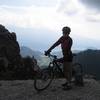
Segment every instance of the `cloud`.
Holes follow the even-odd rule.
[[[71,17],[71,19],[77,20],[81,22],[83,20],[89,22],[95,23],[100,22],[100,11],[99,13],[100,6],[96,6],[99,5],[100,5],[99,0],[60,0],[59,5],[57,11],[61,13],[66,14],[66,15]]]
[[[0,22],[7,24],[8,22],[8,24],[12,24],[20,27],[37,27],[35,26],[40,27],[45,25],[42,25],[46,23],[44,22],[42,22],[47,20],[51,17],[49,17],[50,13],[52,16],[54,12],[52,12],[52,9],[47,8],[46,10],[45,7],[37,7],[33,6],[29,7],[16,7],[2,6],[0,10],[0,16],[1,14],[0,18]],[[47,12],[48,11],[50,12]]]
[[[56,7],[55,8],[53,7],[39,7],[35,6],[25,7],[17,7],[9,6],[11,7],[7,6],[1,6],[0,9],[0,22],[5,25],[10,25],[18,27],[27,28],[43,29],[47,29],[52,31],[56,33],[62,32],[61,31],[62,27],[66,25],[70,26],[72,28],[72,32],[79,35],[79,37],[81,32],[81,36],[85,36],[90,37],[89,34],[92,32],[92,33],[94,32],[98,34],[98,32],[93,31],[89,31],[91,30],[91,27],[96,28],[98,31],[98,26],[96,25],[93,26],[92,24],[87,22],[85,19],[85,18],[89,18],[90,17],[90,14],[86,14],[86,11],[85,13],[83,9],[83,13],[82,11],[81,13],[82,8],[83,7],[79,6],[81,9],[81,11],[79,8],[79,12],[76,14],[70,16],[69,14],[65,14],[65,11],[63,14],[63,11],[64,7],[61,12],[58,11]],[[100,17],[94,16],[91,15],[93,18],[98,20]],[[91,35],[91,38],[98,38],[97,36]],[[82,28],[86,27],[85,30]],[[88,34],[84,34],[84,33],[88,33]],[[71,1],[70,4],[71,6]],[[77,2],[72,2],[75,3]],[[80,31],[82,30],[82,32]],[[53,34],[52,32],[51,34]],[[69,7],[70,9],[70,6]],[[90,28],[87,28],[88,27]]]
[[[41,0],[0,0],[0,5],[14,6],[20,6],[18,7],[25,6],[34,6],[32,5],[39,6],[55,6],[58,0],[42,0],[42,3]]]
[[[94,15],[86,15],[86,20],[93,23],[100,23],[100,14],[94,14],[96,15],[92,14]]]
[[[77,4],[77,1],[71,0],[60,0],[58,8],[58,12],[62,12],[69,15],[70,16],[76,15],[77,14],[79,9],[77,8],[79,8]]]
[[[37,36],[41,35],[42,33],[42,36],[48,36],[47,34],[50,34],[51,38],[50,37],[50,41],[54,40],[61,35],[61,30],[63,26],[70,26],[72,30],[71,35],[72,37],[76,36],[78,41],[78,38],[83,38],[81,37],[88,38],[95,41],[95,40],[100,41],[100,27],[99,29],[100,24],[99,19],[100,21],[100,15],[99,13],[94,11],[95,10],[87,9],[84,5],[83,7],[82,3],[78,2],[78,0],[59,0],[59,2],[55,5],[57,6],[38,6],[34,5],[30,6],[9,6],[5,5],[0,6],[0,23],[4,24],[6,26],[12,26],[12,28],[17,27],[22,28],[19,33],[22,35],[18,37],[23,37],[22,34],[28,36],[25,34],[29,33],[27,34],[31,33],[30,37],[31,35],[36,36],[35,32],[33,30],[33,33],[29,31],[30,32],[21,31],[26,29],[30,30],[30,28],[38,30],[37,31]],[[33,37],[30,40],[31,36],[28,41],[39,39],[37,37]],[[46,32],[40,29],[44,29],[48,30],[46,35],[44,32]],[[82,39],[83,43],[85,42]],[[28,45],[30,44],[32,43],[28,43]],[[100,44],[99,41],[98,43]],[[26,38],[28,38],[27,36]],[[26,43],[25,41],[24,43]]]
[[[85,5],[87,7],[91,9],[100,10],[100,0],[78,0]]]
[[[90,22],[96,22],[94,23],[99,22],[100,22],[100,0],[78,0],[82,3],[80,4],[84,4],[82,5],[84,6],[86,11],[85,14],[86,20]]]
[[[56,7],[39,7],[35,6],[25,7],[19,7],[9,6],[11,7],[7,6],[1,6],[0,9],[0,22],[4,24],[4,25],[9,24],[9,25],[13,25],[26,28],[30,27],[33,28],[31,27],[38,28],[48,28],[48,29],[56,31],[56,30],[60,28],[60,31],[63,26],[64,24],[65,26],[67,21],[67,24],[71,24],[70,23],[68,15],[67,17],[62,14],[57,12],[56,9]]]

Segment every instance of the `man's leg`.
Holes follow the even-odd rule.
[[[67,81],[67,84],[65,85],[70,85],[71,86],[72,73],[72,62],[65,62],[64,61],[63,66],[64,75]]]

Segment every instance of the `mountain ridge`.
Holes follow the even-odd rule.
[[[87,50],[75,52],[77,55],[74,57],[73,61],[80,63],[83,67],[83,72],[87,74],[91,74],[96,76],[97,79],[100,79],[100,71],[99,73],[100,69],[100,60],[99,62],[100,58],[100,50],[96,50],[88,49]],[[33,56],[38,60],[40,65],[45,66],[46,62],[47,64],[49,60],[46,59],[48,58],[44,56],[43,53],[42,53],[38,51],[34,51],[31,49],[27,47],[21,47],[21,55],[27,56],[31,56],[32,57]],[[59,59],[62,55],[60,51],[57,52],[52,52],[52,54],[54,54],[58,56]],[[24,49],[28,49],[29,50],[27,50]],[[26,50],[25,51],[24,51],[22,50]],[[27,54],[24,54],[25,53]]]
[[[25,46],[21,46],[20,51],[21,56],[23,57],[27,57],[28,56],[33,57],[34,55],[34,58],[38,59],[37,60],[41,58],[39,57],[43,54],[39,51],[37,51],[30,49],[30,48]]]

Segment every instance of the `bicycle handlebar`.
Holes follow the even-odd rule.
[[[53,55],[49,53],[49,54],[45,56],[52,57],[55,59],[57,59],[57,56],[55,55]],[[73,55],[73,57],[78,55],[75,53],[71,54]]]
[[[55,59],[57,59],[57,56],[55,55],[53,55],[49,53],[50,54],[48,54],[45,56],[52,57]]]
[[[50,57],[54,57],[52,58],[57,59],[57,56],[55,55],[49,54],[46,56]]]

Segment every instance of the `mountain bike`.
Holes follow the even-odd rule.
[[[58,56],[49,54],[50,62],[47,68],[43,69],[42,69],[38,71],[37,72],[35,76],[34,82],[34,86],[35,90],[40,91],[45,90],[48,86],[49,88],[49,86],[55,77],[56,74],[54,73],[59,72],[59,73],[63,78],[64,76],[64,75],[63,71],[61,67],[61,64],[57,63],[59,62],[56,62],[58,58],[56,57]],[[83,74],[82,65],[78,63],[77,64],[76,62],[72,64],[72,69],[73,67],[72,73],[74,78],[74,82],[76,86],[77,85],[83,86]],[[75,54],[74,56],[76,56]]]

